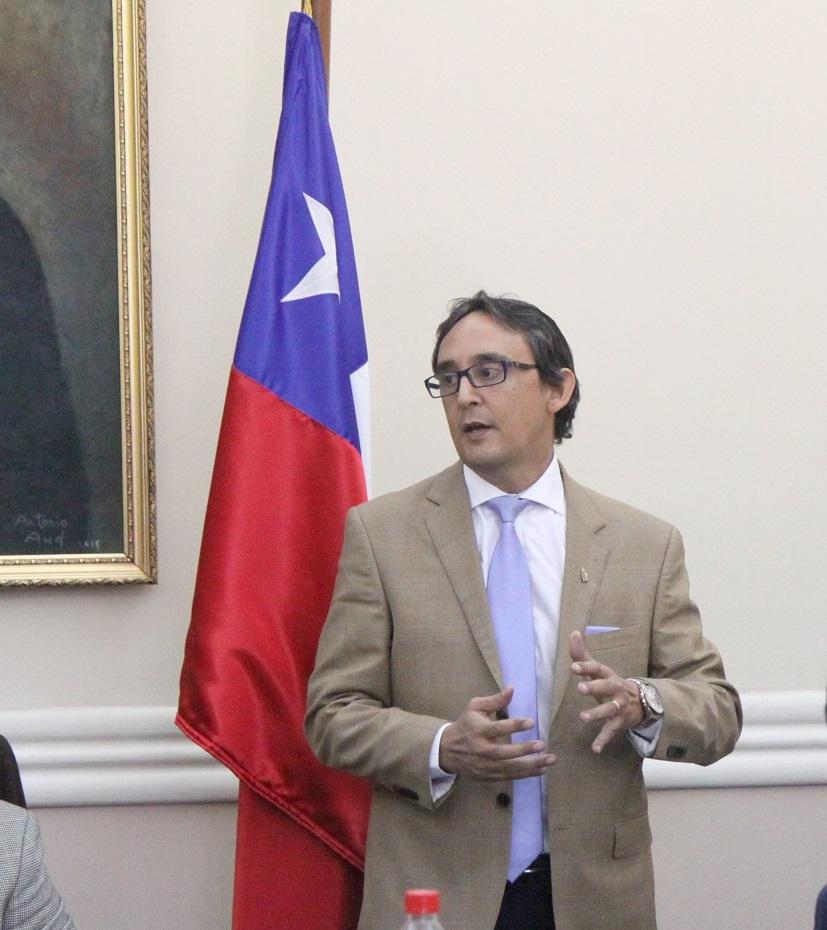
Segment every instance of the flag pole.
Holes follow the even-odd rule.
[[[331,36],[332,0],[302,0],[302,12],[312,17],[319,30],[323,57],[326,86],[329,92],[330,70],[330,52]]]

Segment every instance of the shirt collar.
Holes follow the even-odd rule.
[[[558,459],[555,455],[547,468],[536,482],[518,495],[522,499],[527,499],[547,507],[563,517],[566,512],[566,507],[564,491]],[[467,466],[463,465],[463,475],[469,495],[472,510],[492,499],[503,495],[504,492],[478,475]]]

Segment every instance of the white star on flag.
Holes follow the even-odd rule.
[[[282,298],[282,302],[289,302],[324,294],[334,294],[340,296],[334,222],[331,211],[323,204],[306,193],[303,193],[314,226],[325,254],[315,263],[301,280],[287,295]]]

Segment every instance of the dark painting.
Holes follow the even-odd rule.
[[[112,44],[120,21],[120,4],[105,0],[0,0],[0,375],[0,556],[73,557],[128,552],[125,530],[124,408],[122,286],[128,269],[118,262],[124,249],[119,214],[119,170],[117,86],[118,71]]]

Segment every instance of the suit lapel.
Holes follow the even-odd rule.
[[[425,518],[436,552],[449,579],[480,652],[499,688],[503,688],[498,656],[471,515],[469,499],[460,463],[456,463],[436,477],[426,493],[427,500],[431,502]]]
[[[571,661],[568,648],[569,635],[575,630],[585,632],[596,594],[600,585],[609,549],[599,536],[599,531],[607,523],[586,490],[571,479],[561,467],[566,501],[566,553],[551,706],[550,723],[553,722],[569,683]]]
[[[435,477],[425,496],[431,505],[426,512],[425,521],[439,559],[448,577],[479,650],[499,688],[503,686],[498,656],[473,527],[467,490],[463,477],[461,463],[457,463]],[[570,680],[569,635],[576,629],[585,632],[605,566],[608,548],[598,534],[607,522],[585,489],[570,478],[561,465],[566,501],[566,554],[554,675],[550,722],[554,720]]]

